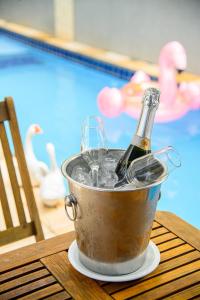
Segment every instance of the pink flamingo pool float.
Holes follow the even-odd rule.
[[[175,120],[183,116],[190,110],[200,108],[200,85],[194,82],[188,83],[185,82],[178,85],[176,81],[176,73],[185,70],[187,62],[185,49],[183,47],[179,42],[175,41],[167,44],[161,49],[159,60],[159,77],[158,82],[152,81],[148,75],[142,71],[137,71],[132,77],[129,83],[128,83],[120,89],[105,87],[100,92],[97,99],[100,111],[107,117],[115,117],[124,112],[135,118],[139,117],[141,106],[141,97],[145,89],[149,87],[154,87],[159,88],[161,92],[160,105],[156,115],[156,122],[166,122]]]

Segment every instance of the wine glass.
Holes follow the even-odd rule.
[[[91,175],[93,183],[94,186],[98,186],[98,177],[99,169],[105,153],[106,151],[106,142],[104,126],[103,120],[98,116],[88,116],[84,121],[82,126],[81,147],[82,156],[83,158],[87,163],[91,170]]]

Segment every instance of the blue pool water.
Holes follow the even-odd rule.
[[[0,100],[5,96],[11,95],[14,99],[23,140],[27,129],[31,123],[39,123],[44,131],[43,135],[35,137],[33,142],[36,154],[39,159],[48,163],[48,158],[45,147],[47,142],[53,142],[56,148],[57,160],[59,164],[71,155],[78,152],[80,147],[80,128],[82,120],[88,115],[99,114],[96,102],[96,97],[99,91],[106,85],[116,87],[120,87],[126,82],[110,75],[67,60],[63,58],[32,47],[12,39],[1,33],[0,38]],[[199,157],[200,151],[200,111],[193,111],[177,121],[163,124],[155,124],[152,140],[152,148],[157,149],[171,144],[180,152],[182,159],[182,167],[172,174],[162,188],[162,198],[157,209],[172,211],[194,225],[200,228],[200,191],[199,187],[200,181],[200,161]],[[119,148],[126,148],[130,141],[136,125],[136,121],[125,114],[113,119],[104,118],[109,143],[109,147]]]

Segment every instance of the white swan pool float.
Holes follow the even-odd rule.
[[[38,160],[35,155],[32,143],[32,139],[34,135],[40,134],[43,132],[41,128],[38,124],[31,124],[27,131],[25,142],[25,155],[28,167],[30,173],[31,179],[33,185],[40,185],[42,178],[48,174],[49,170],[48,166],[43,162]]]
[[[58,205],[61,200],[63,201],[66,194],[66,189],[64,183],[63,177],[59,168],[58,167],[56,160],[54,144],[48,143],[46,146],[47,151],[49,156],[50,163],[50,167],[49,172],[45,177],[43,177],[41,182],[39,194],[42,202],[43,202],[43,204],[49,207],[54,207]]]

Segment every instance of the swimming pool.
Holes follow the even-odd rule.
[[[14,99],[23,140],[28,126],[32,123],[39,123],[44,130],[44,134],[35,138],[33,142],[36,154],[38,158],[48,163],[48,158],[45,147],[47,142],[54,142],[56,149],[58,164],[71,155],[80,151],[80,128],[82,120],[88,115],[99,114],[96,102],[97,93],[105,86],[121,87],[126,81],[100,71],[85,66],[25,44],[9,37],[5,34],[0,34],[0,98],[11,95]],[[152,140],[152,148],[157,149],[171,144],[180,152],[182,159],[182,167],[172,174],[162,188],[162,198],[159,202],[158,209],[172,211],[195,226],[200,227],[200,202],[199,179],[200,161],[199,157],[200,141],[200,111],[192,111],[182,118],[174,122],[159,124],[155,124]],[[126,148],[130,141],[135,129],[136,121],[125,114],[113,119],[104,118],[109,145],[109,147],[119,148]]]

